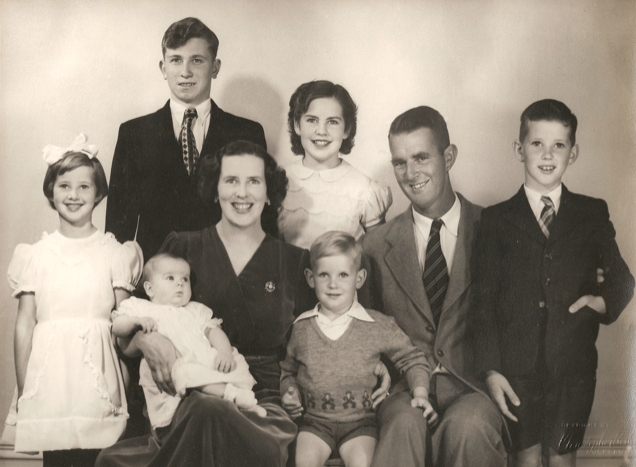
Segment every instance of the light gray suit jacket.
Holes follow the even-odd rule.
[[[471,203],[458,193],[461,204],[461,210],[458,235],[450,276],[450,280],[438,328],[435,323],[421,278],[422,272],[418,261],[411,207],[388,223],[379,227],[363,237],[362,242],[369,268],[367,282],[358,296],[362,304],[394,317],[398,324],[418,347],[426,353],[431,368],[436,368],[438,361],[452,374],[474,389],[487,397],[484,384],[473,376],[473,328],[471,321],[473,295],[470,263],[474,238],[478,226],[482,208]]]

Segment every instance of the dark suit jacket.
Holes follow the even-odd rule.
[[[218,221],[218,215],[201,201],[197,193],[197,177],[189,177],[182,158],[181,149],[174,134],[169,100],[164,107],[154,113],[128,121],[121,125],[112,165],[106,216],[106,230],[113,233],[120,242],[135,239],[141,245],[145,261],[157,252],[170,231],[191,231],[203,229]],[[248,140],[266,147],[263,129],[258,123],[226,113],[212,101],[212,105],[209,128],[202,148],[201,155],[215,152],[230,142],[241,139]]]
[[[549,240],[544,236],[532,211],[523,188],[511,199],[484,210],[474,257],[476,285],[479,292],[476,324],[478,328],[476,350],[478,371],[496,370],[505,375],[522,375],[530,373],[535,367],[540,352],[544,351],[547,370],[557,375],[595,371],[597,364],[596,340],[600,323],[608,324],[616,320],[633,295],[634,280],[619,252],[606,203],[602,200],[571,193],[563,186],[560,208],[552,225]],[[572,315],[567,309],[580,297],[587,294],[603,296],[608,311],[601,315],[587,306]],[[604,281],[600,286],[597,282],[597,268],[604,268]]]
[[[448,287],[438,328],[436,327],[421,277],[422,272],[418,261],[411,206],[406,211],[389,222],[373,230],[362,238],[364,252],[370,264],[367,281],[359,296],[361,303],[392,316],[417,347],[426,353],[431,368],[435,368],[439,361],[451,373],[474,389],[487,397],[484,386],[473,375],[473,361],[472,338],[469,322],[473,289],[470,266],[473,243],[482,208],[471,203],[458,193],[461,204],[461,210],[458,234]]]

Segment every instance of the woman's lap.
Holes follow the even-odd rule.
[[[200,465],[213,466],[247,465],[254,466],[284,466],[287,459],[287,446],[296,437],[297,428],[280,405],[280,396],[260,398],[259,404],[267,409],[267,416],[263,418],[252,412],[239,411],[234,404],[217,397],[205,395],[194,390],[181,403],[177,409],[169,433],[163,436],[161,448],[154,438],[148,436],[122,441],[102,451],[95,466],[101,467],[184,466]]]

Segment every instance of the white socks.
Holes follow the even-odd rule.
[[[253,391],[241,388],[227,382],[224,392],[223,398],[232,402],[233,402],[241,409],[255,412],[261,417],[265,417],[267,413],[263,407],[257,405],[257,400]]]

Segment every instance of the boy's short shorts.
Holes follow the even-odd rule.
[[[316,418],[306,414],[300,423],[299,428],[299,432],[308,432],[314,434],[325,442],[334,451],[340,448],[347,441],[360,436],[369,436],[378,439],[378,432],[375,418],[366,417],[358,421],[352,422],[333,422]]]
[[[509,403],[509,409],[519,419],[518,423],[508,422],[515,450],[523,450],[539,443],[554,449],[559,455],[574,451],[582,446],[584,436],[594,397],[596,381],[595,372],[583,374],[554,376],[543,372],[525,376],[511,376],[506,378],[522,403],[517,407]]]

